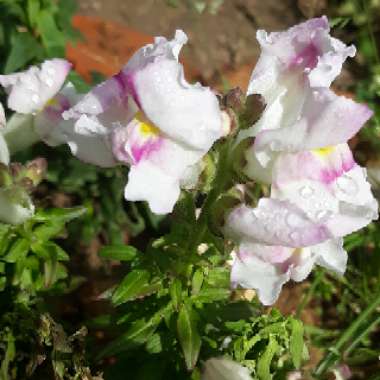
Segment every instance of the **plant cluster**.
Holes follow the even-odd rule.
[[[345,279],[349,251],[372,244],[372,250],[378,251],[377,226],[369,224],[378,217],[378,205],[367,179],[366,170],[356,162],[348,143],[374,114],[368,106],[336,93],[330,88],[347,58],[355,56],[356,49],[331,36],[327,17],[314,18],[282,32],[256,32],[262,53],[251,77],[246,95],[235,89],[222,96],[204,85],[187,83],[178,55],[188,36],[179,29],[172,40],[160,37],[137,51],[118,74],[87,90],[72,72],[72,65],[62,57],[65,39],[74,36],[68,22],[71,1],[62,16],[58,3],[43,0],[13,2],[0,1],[7,14],[23,23],[22,31],[14,22],[7,24],[3,48],[9,50],[0,83],[6,94],[7,113],[0,104],[0,181],[0,300],[5,311],[0,320],[0,380],[28,377],[67,379],[124,379],[127,373],[137,379],[273,379],[322,378],[330,371],[344,379],[349,366],[362,351],[358,350],[380,318],[373,315],[380,303],[378,284],[365,282],[354,291],[362,297],[359,314],[352,306],[350,294],[342,292],[342,283],[350,290],[351,266]],[[67,274],[70,257],[63,248],[68,232],[75,245],[103,234],[104,245],[98,253],[105,262],[122,264],[123,276],[99,297],[113,306],[112,311],[88,321],[88,328],[102,332],[103,344],[90,345],[86,356],[84,327],[69,333],[52,318],[51,296],[62,297],[76,289],[84,279]],[[276,302],[286,281],[303,282],[317,265],[313,281],[297,311],[298,317],[312,296],[323,300],[342,297],[337,312],[357,318],[337,340],[334,332],[309,328],[294,316],[283,316],[270,306]],[[47,192],[61,191],[71,195],[70,206],[83,203],[85,207],[48,208],[40,182],[44,175],[48,180]],[[306,368],[309,355],[305,337],[322,346],[334,342],[315,369]],[[47,145],[46,152],[55,152],[52,160],[35,159],[22,165],[13,161],[42,151],[31,146],[42,142]],[[126,245],[122,227],[137,235],[148,225],[147,238],[137,246]],[[46,57],[42,64],[12,72]],[[28,55],[22,45],[39,46]],[[374,347],[367,347],[366,356],[374,359]],[[91,369],[100,365],[105,373]]]

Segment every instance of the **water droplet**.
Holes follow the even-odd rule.
[[[32,101],[37,104],[39,102],[40,98],[38,94],[34,94],[32,97]]]
[[[48,87],[52,87],[54,83],[53,79],[51,78],[47,78],[46,77],[45,82]]]
[[[337,185],[338,189],[347,195],[356,195],[358,191],[358,186],[354,179],[346,175],[343,175],[337,179]]]
[[[300,235],[298,231],[294,231],[289,234],[289,238],[294,242],[298,241],[300,237]]]
[[[297,227],[301,225],[303,221],[301,217],[298,215],[293,213],[289,213],[286,217],[286,224],[290,227]]]
[[[51,68],[50,66],[47,70],[48,75],[52,76],[55,75],[55,69]]]
[[[308,185],[304,185],[306,186],[301,187],[299,191],[300,195],[305,199],[307,199],[311,197],[314,193],[314,189],[310,186]]]
[[[315,217],[320,221],[328,219],[330,216],[331,218],[332,212],[329,210],[320,210],[316,212]]]

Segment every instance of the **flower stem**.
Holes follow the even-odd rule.
[[[345,344],[356,334],[362,325],[366,320],[372,313],[380,304],[380,292],[378,292],[375,298],[347,329],[341,336],[333,347],[328,351],[330,351],[322,360],[319,364],[314,374],[315,377],[319,377],[326,373],[326,372],[337,360],[342,354],[342,349]]]
[[[194,229],[194,232],[189,240],[190,245],[196,249],[202,241],[207,230],[211,208],[219,196],[226,188],[226,186],[231,178],[231,173],[232,165],[230,157],[231,155],[231,143],[228,139],[222,146],[220,150],[216,174],[212,186],[212,188],[206,198]]]

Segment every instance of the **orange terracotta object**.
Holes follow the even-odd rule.
[[[108,77],[116,74],[134,53],[138,49],[145,45],[153,42],[153,37],[149,35],[139,32],[121,24],[96,17],[77,15],[73,17],[73,26],[81,32],[83,39],[74,43],[69,43],[66,48],[66,56],[69,61],[74,64],[75,69],[86,81],[91,82],[92,72],[96,72]],[[191,81],[200,79],[199,72],[190,67],[185,62],[181,62],[185,65],[186,78]]]
[[[75,70],[88,81],[91,81],[91,73],[96,72],[100,73],[107,77],[116,74],[134,53],[138,49],[144,45],[153,42],[153,37],[136,31],[123,25],[96,17],[77,15],[73,17],[73,26],[79,30],[83,36],[83,40],[75,43],[71,43],[67,45],[66,52],[67,59],[74,64]]]

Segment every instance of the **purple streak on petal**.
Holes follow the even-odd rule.
[[[291,61],[289,67],[291,69],[300,67],[313,69],[311,68],[317,67],[316,66],[318,62],[318,57],[321,53],[320,49],[312,42],[310,42],[307,46],[302,49]]]
[[[118,75],[117,79],[119,82],[123,87],[132,97],[137,105],[140,109],[142,108],[140,100],[134,83],[134,72],[130,71],[121,71]]]
[[[342,162],[342,166],[337,170],[338,169],[332,169],[326,168],[328,169],[322,169],[320,175],[320,180],[325,184],[329,184],[333,182],[338,178],[340,177],[353,168],[356,164],[353,160],[350,161]]]
[[[163,141],[160,137],[149,140],[141,145],[135,144],[137,145],[132,145],[131,150],[133,159],[135,164],[139,163],[142,159],[144,159],[148,158],[150,154],[157,151],[162,147]]]

